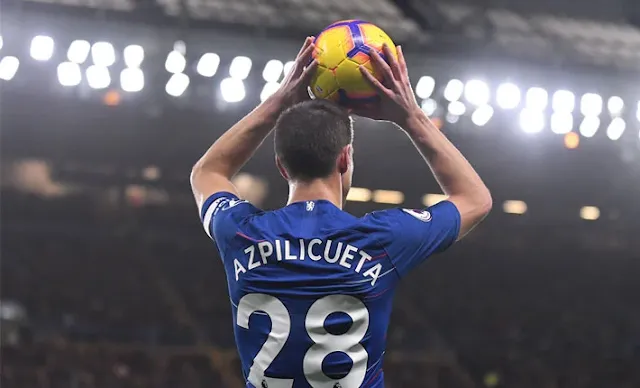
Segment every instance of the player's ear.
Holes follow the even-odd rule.
[[[288,181],[289,179],[288,174],[286,170],[283,166],[279,158],[276,155],[275,160],[276,164],[279,171],[281,175],[284,179]]]
[[[340,174],[346,174],[352,162],[352,146],[349,144],[343,148],[339,155],[337,163]]]

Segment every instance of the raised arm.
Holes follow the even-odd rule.
[[[277,118],[282,111],[292,105],[309,98],[306,88],[317,64],[314,60],[309,66],[314,48],[312,37],[306,39],[296,58],[295,64],[283,82],[278,91],[227,131],[218,139],[213,144],[193,167],[190,179],[192,190],[199,210],[209,196],[217,192],[226,191],[237,195],[236,189],[231,182],[231,178],[244,166],[271,131]]]
[[[448,199],[456,206],[460,214],[460,230],[458,239],[462,237],[483,220],[492,207],[492,199],[489,191],[474,169],[460,152],[429,119],[417,103],[409,79],[406,63],[403,56],[401,47],[397,47],[397,60],[391,48],[385,46],[384,50],[388,63],[383,60],[376,52],[372,50],[372,62],[377,71],[384,75],[384,79],[381,83],[364,67],[359,68],[365,77],[378,91],[382,100],[379,109],[355,113],[379,120],[391,121],[397,124],[409,135],[416,147],[427,163]]]

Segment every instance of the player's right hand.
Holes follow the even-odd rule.
[[[317,68],[318,63],[312,56],[315,46],[313,37],[307,37],[296,58],[293,66],[282,82],[279,89],[268,99],[274,102],[283,110],[300,102],[310,99],[307,89],[309,83]]]
[[[380,97],[380,103],[370,107],[352,110],[355,114],[377,120],[394,122],[404,128],[407,121],[413,117],[424,114],[417,102],[411,85],[406,64],[401,47],[397,46],[397,60],[390,48],[385,44],[382,49],[388,62],[383,59],[375,50],[370,51],[371,61],[376,73],[383,75],[383,80],[379,81],[364,66],[360,66],[360,70],[363,76],[378,93]]]

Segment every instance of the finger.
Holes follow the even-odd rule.
[[[393,95],[393,91],[386,87],[368,71],[365,67],[361,65],[359,69],[364,78],[379,94],[389,96]]]
[[[382,58],[379,53],[372,49],[371,54],[371,61],[374,68],[375,72],[382,75],[384,79],[388,86],[392,86],[395,81],[393,73],[391,69],[387,63]]]
[[[301,55],[305,50],[308,46],[312,44],[315,38],[312,36],[310,36],[305,39],[305,40],[297,55],[296,54],[296,59],[301,56]]]
[[[318,62],[315,58],[304,70],[300,78],[302,83],[307,86],[311,80],[311,79],[315,73],[318,66]]]
[[[399,81],[403,79],[403,75],[401,69],[395,56],[390,47],[385,43],[383,46],[383,51],[386,57],[387,63],[391,69],[393,75],[395,79]]]
[[[405,77],[408,75],[408,69],[405,58],[403,54],[402,47],[399,45],[397,48],[398,62],[400,69]]]
[[[297,58],[295,62],[294,69],[290,72],[292,73],[292,77],[296,78],[300,76],[304,71],[304,67],[312,61],[313,52],[315,49],[315,44],[310,44],[303,50]]]

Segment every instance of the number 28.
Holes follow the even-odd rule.
[[[368,358],[368,354],[360,342],[364,337],[369,325],[369,313],[364,304],[355,297],[344,295],[331,295],[322,298],[313,303],[307,312],[305,320],[306,331],[314,343],[305,354],[303,361],[303,370],[308,383],[314,388],[359,387],[364,380]],[[265,294],[256,293],[245,295],[240,301],[237,310],[237,325],[249,330],[249,317],[255,312],[262,311],[271,318],[271,330],[267,339],[255,357],[247,380],[256,387],[281,388],[292,388],[293,379],[278,379],[265,376],[264,373],[283,348],[289,336],[291,325],[290,315],[284,304],[278,298]],[[322,360],[332,352],[343,352],[352,359],[353,365],[349,373],[339,380],[328,377],[322,371]],[[333,335],[324,328],[325,319],[334,312],[343,312],[350,316],[353,323],[346,333],[339,335]]]

